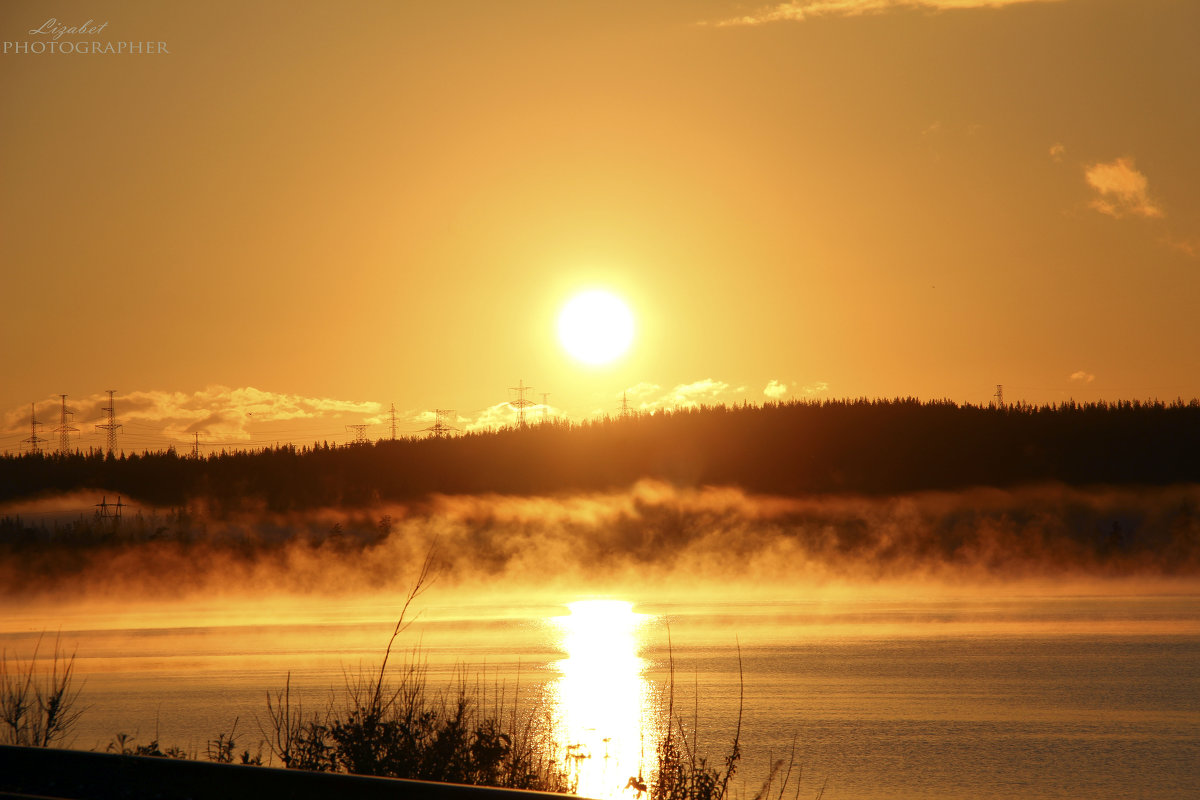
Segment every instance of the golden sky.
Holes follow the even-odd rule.
[[[1200,396],[1200,4],[1192,0],[815,0],[781,4],[716,0],[541,1],[5,2],[0,7],[0,226],[3,286],[0,452],[26,449],[31,402],[53,449],[60,393],[75,410],[80,446],[100,445],[104,390],[115,389],[126,449],[205,441],[346,440],[346,424],[370,423],[372,436],[387,436],[392,403],[402,434],[433,424],[433,408],[453,409],[459,427],[508,422],[518,380],[534,387],[528,398],[574,419],[618,410],[624,390],[634,407],[657,408],[700,402],[900,395],[986,404],[1000,383],[1009,402]],[[637,319],[628,356],[600,367],[577,363],[558,345],[555,316],[575,291],[596,286],[623,296]],[[62,43],[151,43],[143,53],[63,52]]]

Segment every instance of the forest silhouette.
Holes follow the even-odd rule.
[[[393,588],[398,564],[412,563],[436,539],[453,582],[556,580],[575,586],[746,580],[754,585],[789,584],[802,575],[817,581],[941,577],[949,581],[1063,578],[1187,578],[1200,572],[1200,403],[1131,403],[993,408],[911,400],[861,401],[702,408],[573,424],[557,423],[459,436],[335,446],[322,443],[188,458],[171,451],[112,457],[98,453],[10,456],[0,461],[0,491],[8,508],[0,522],[0,593],[170,596],[228,585],[266,590],[336,592]],[[128,502],[123,519],[89,508],[106,494]]]
[[[256,451],[229,450],[194,459],[170,450],[113,456],[97,451],[68,454],[25,454],[0,458],[0,502],[82,490],[103,490],[158,507],[177,507],[203,499],[210,513],[258,508],[276,512],[418,500],[434,494],[549,494],[620,489],[647,478],[680,487],[727,486],[773,495],[846,494],[878,495],[978,487],[1006,487],[1053,482],[1069,485],[1161,486],[1200,481],[1200,402],[1136,402],[981,407],[944,401],[858,400],[704,407],[575,423],[557,422],[451,437],[387,440],[355,445],[283,445]]]

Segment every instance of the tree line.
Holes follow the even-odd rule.
[[[202,498],[211,512],[249,508],[285,511],[331,506],[368,507],[383,501],[413,501],[435,494],[544,494],[621,489],[641,479],[658,479],[679,486],[727,485],[753,492],[794,496],[817,493],[883,494],[1056,482],[1072,485],[1165,485],[1200,481],[1200,401],[981,406],[903,398],[771,403],[761,406],[712,406],[575,423],[559,422],[440,438],[381,440],[372,444],[283,446],[256,451],[225,451],[204,457],[185,457],[173,450],[115,455],[101,453],[25,454],[0,458],[0,502],[84,489],[107,491],[160,507],[180,507]]]

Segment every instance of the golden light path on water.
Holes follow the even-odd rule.
[[[644,776],[643,766],[653,760],[655,711],[652,687],[644,675],[648,663],[638,655],[650,616],[633,612],[632,603],[615,600],[588,600],[569,603],[570,614],[551,620],[561,636],[561,644],[567,655],[554,665],[561,674],[547,689],[554,719],[556,739],[568,748],[567,755],[578,781],[577,794],[593,798],[635,797],[637,791],[630,786],[630,778]]]

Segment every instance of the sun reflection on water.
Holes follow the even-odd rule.
[[[578,782],[577,794],[594,798],[616,798],[635,795],[629,778],[642,775],[642,765],[653,758],[653,715],[651,686],[643,675],[648,664],[638,655],[644,628],[650,616],[633,612],[632,603],[612,600],[592,600],[569,603],[570,615],[553,619],[561,635],[561,643],[568,656],[555,664],[562,675],[548,687],[558,740],[568,748],[567,756]]]

